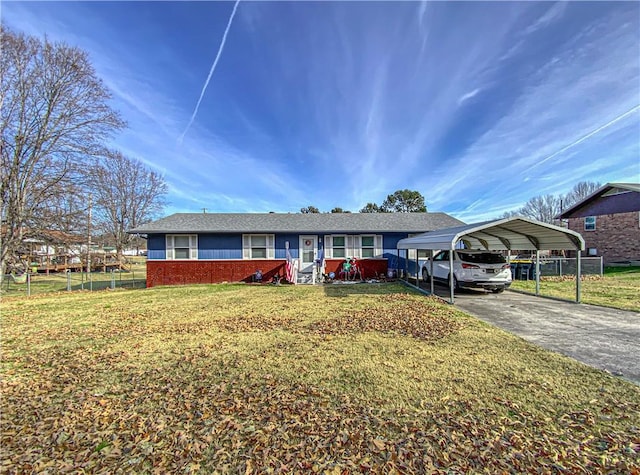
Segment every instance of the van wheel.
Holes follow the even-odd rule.
[[[429,276],[428,270],[425,268],[423,268],[422,271],[422,278],[423,282],[425,282],[429,281],[430,277]]]
[[[454,274],[453,281],[453,286],[455,291],[461,290],[460,289],[460,287],[458,283],[457,279]],[[450,280],[450,273],[447,277],[447,285],[449,284]]]

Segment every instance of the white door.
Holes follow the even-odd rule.
[[[300,259],[300,272],[305,273],[312,273],[314,264],[318,249],[318,235],[301,235],[299,239]]]

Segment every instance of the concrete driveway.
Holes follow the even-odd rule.
[[[546,349],[557,352],[640,385],[640,313],[589,305],[565,302],[508,291],[498,294],[487,293],[482,291],[465,290],[455,294],[455,305],[462,310],[484,321],[521,337]],[[436,293],[448,299],[448,287],[436,286]]]

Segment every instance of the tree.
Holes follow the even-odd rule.
[[[562,207],[563,209],[567,209],[590,195],[603,186],[598,182],[589,182],[583,181],[576,184],[568,194],[563,198]]]
[[[1,157],[2,235],[0,247],[0,275],[4,274],[8,262],[28,234],[42,229],[44,216],[50,211],[49,204],[74,183],[79,175],[79,163],[89,157],[98,155],[106,138],[125,125],[119,115],[107,104],[111,94],[97,77],[86,53],[77,48],[16,33],[0,25],[0,38],[2,54],[0,58],[0,101],[2,105],[0,119],[2,138],[0,153]]]
[[[309,206],[307,207],[301,208],[300,212],[304,214],[313,214],[320,213],[319,209],[313,206]]]
[[[340,207],[335,207],[329,212],[332,213],[351,213],[351,211],[346,210],[342,210],[344,209]]]
[[[380,209],[386,212],[427,212],[427,210],[423,196],[417,191],[413,191],[406,189],[404,190],[399,190],[388,196],[382,204]]]
[[[525,217],[547,223],[552,224],[556,223],[555,216],[561,213],[561,198],[548,194],[546,195],[540,195],[530,199],[520,210],[518,213]]]
[[[358,212],[363,213],[377,213],[382,212],[382,211],[378,205],[374,203],[368,203]]]
[[[503,213],[500,217],[501,218],[510,218],[518,216],[521,216],[521,210],[514,210],[516,211],[511,210],[513,211],[508,211]]]
[[[132,242],[133,236],[125,232],[129,229],[135,228],[151,220],[164,207],[164,196],[167,192],[168,188],[162,176],[156,172],[148,170],[140,161],[128,158],[116,151],[110,151],[104,159],[96,162],[89,173],[89,181],[95,203],[95,227],[111,238],[118,255]]]

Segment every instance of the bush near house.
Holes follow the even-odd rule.
[[[550,353],[466,315],[435,299],[408,293],[403,285],[356,285],[324,286],[203,285],[114,292],[79,292],[3,300],[2,406],[0,452],[3,473],[82,471],[106,473],[198,472],[447,473],[638,473],[639,464],[640,388],[558,354]]]

